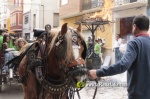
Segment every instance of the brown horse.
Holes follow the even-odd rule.
[[[30,69],[29,63],[28,56],[25,56],[21,62],[18,69],[19,71],[20,76],[23,80],[23,87],[25,94],[25,98],[23,99],[73,99],[74,97],[74,92],[78,91],[84,87],[84,83],[83,83],[86,79],[86,71],[84,63],[84,61],[86,54],[86,46],[85,42],[81,33],[81,25],[80,25],[75,29],[68,28],[67,23],[66,23],[62,26],[60,31],[56,30],[54,31],[52,30],[48,39],[50,39],[48,43],[49,43],[47,55],[43,57],[39,50],[39,52],[38,53],[36,57],[38,57],[42,58],[42,62],[41,62],[43,66],[38,67],[34,67],[34,70]],[[40,76],[37,76],[39,74]],[[42,71],[41,75],[40,74]]]

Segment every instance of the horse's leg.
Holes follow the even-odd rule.
[[[18,70],[19,72],[19,76],[21,77],[25,77],[23,76],[27,75],[24,80],[23,85],[24,90],[25,94],[25,99],[37,99],[36,90],[36,79],[35,75],[31,72],[27,71],[26,60],[27,60],[26,55],[21,62],[20,62]]]
[[[37,96],[36,89],[37,91],[36,86],[36,80],[35,75],[31,72],[30,72],[27,78],[26,87],[25,93],[26,91],[25,95],[25,99],[37,99]]]

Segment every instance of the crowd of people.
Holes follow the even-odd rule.
[[[94,41],[94,45],[93,45],[91,37],[88,37],[87,46],[88,46],[88,52],[87,53],[91,54],[91,53],[94,53],[92,52],[92,49],[96,55],[100,57],[101,60],[101,62],[103,64],[103,57],[102,57],[102,53],[103,53],[103,47],[105,43],[102,41],[102,39],[99,39],[99,38]],[[93,48],[95,48],[93,49]],[[94,47],[93,46],[94,46]],[[87,56],[88,56],[88,55]]]
[[[4,64],[5,64],[12,59],[20,54],[22,49],[24,48],[22,47],[28,44],[28,43],[24,38],[20,38],[12,36],[11,37],[9,33],[1,33],[0,36],[0,58],[2,58],[3,56],[4,60]],[[4,65],[2,69],[4,71],[2,72],[7,72],[9,70],[9,66]]]
[[[135,37],[131,35],[129,39],[127,40],[123,38],[120,37],[120,35],[117,35],[116,38],[113,49],[114,52],[115,50],[115,61],[118,62],[123,56],[127,48],[127,43]]]

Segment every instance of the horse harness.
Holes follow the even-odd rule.
[[[63,62],[63,65],[65,66],[60,66],[60,69],[65,72],[63,73],[66,75],[71,75],[69,78],[65,77],[65,81],[64,79],[63,83],[61,79],[57,81],[53,81],[52,79],[48,80],[48,78],[45,78],[46,72],[45,68],[44,70],[44,65],[47,65],[47,57],[48,49],[49,49],[47,45],[51,40],[51,38],[48,42],[48,36],[46,33],[46,40],[40,39],[30,46],[24,53],[27,54],[28,59],[28,63],[26,63],[30,66],[25,69],[29,68],[30,71],[29,71],[21,78],[22,83],[24,83],[26,82],[25,78],[26,79],[28,75],[31,70],[31,72],[35,73],[37,79],[41,85],[43,87],[48,91],[53,94],[60,94],[66,92],[66,90],[69,90],[69,88],[75,92],[77,92],[79,99],[80,99],[80,96],[78,91],[85,87],[85,84],[79,83],[77,88],[73,89],[71,88],[75,87],[71,84],[73,82],[73,78],[77,76],[84,75],[88,73],[88,71],[84,65],[84,60],[82,58],[78,58],[75,60],[66,64],[66,62]],[[63,42],[64,35],[58,37],[58,41],[55,44],[56,48],[57,47]],[[78,34],[77,36],[76,34],[72,36],[72,40],[73,44],[77,44],[77,42]],[[49,81],[56,82],[60,82],[60,81],[62,82],[58,84],[54,84]],[[93,98],[94,99],[96,95],[97,87],[96,87]],[[70,31],[73,31],[71,28]]]
[[[51,93],[55,94],[65,92],[68,88],[71,82],[72,82],[72,78],[66,78],[65,81],[60,84],[56,85],[51,83],[47,80],[45,78],[43,74],[43,69],[45,64],[46,66],[47,60],[46,62],[42,61],[45,60],[47,57],[47,52],[43,52],[46,51],[48,51],[48,47],[45,47],[47,43],[46,42],[44,46],[42,43],[43,42],[35,42],[37,46],[36,50],[35,48],[34,48],[30,50],[29,51],[27,55],[27,57],[31,57],[28,60],[30,64],[31,71],[34,71],[35,68],[35,71],[36,77],[42,86],[43,87],[48,91]],[[87,70],[85,66],[83,66],[84,62],[84,60],[80,58],[77,59],[67,64],[64,62],[62,62],[63,65],[59,67],[64,71],[65,71],[66,75],[71,75],[71,77],[73,77],[83,75],[87,73]],[[63,37],[65,36],[59,36],[58,39],[58,43],[57,41],[55,45],[58,47],[61,43],[62,41],[63,43]],[[75,44],[77,40],[77,39],[74,35],[72,38],[72,39]],[[86,85],[81,85],[80,90]],[[80,66],[81,64],[82,66],[82,67]],[[41,57],[44,56],[46,57]],[[69,69],[68,67],[69,64]],[[66,73],[69,72],[68,74]]]

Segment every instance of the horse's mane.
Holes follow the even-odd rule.
[[[72,41],[71,37],[72,39],[71,34],[71,33],[72,32],[68,31],[67,32],[64,36],[63,43],[62,41],[61,45],[56,47],[56,42],[58,42],[58,37],[60,34],[59,30],[55,31],[57,30],[52,30],[51,33],[54,34],[55,34],[55,35],[50,44],[50,49],[49,54],[51,54],[51,55],[56,53],[57,54],[53,56],[56,56],[58,59],[58,61],[62,61],[63,60],[68,62],[72,60],[73,59],[72,44],[71,39]],[[56,52],[54,52],[55,49]],[[57,50],[58,49],[60,50]]]
[[[30,44],[28,43],[26,44],[20,49],[19,54],[25,51]]]
[[[60,28],[56,29],[52,29],[51,31],[51,35],[53,35],[53,38],[50,44],[49,45],[49,49],[50,47],[49,54],[51,54],[47,56],[53,56],[53,58],[57,58],[58,63],[59,62],[62,62],[62,60],[68,62],[72,61],[74,59],[72,45],[72,34],[70,30],[69,29],[71,29],[75,31],[78,35],[80,37],[81,43],[84,47],[85,48],[85,52],[82,53],[83,58],[85,58],[86,54],[86,44],[83,36],[81,32],[76,29],[74,29],[70,27],[69,27],[67,31],[67,32],[64,36],[63,42],[58,46],[56,48],[56,45],[55,45],[58,41],[58,36],[60,36],[60,30],[61,32]]]

